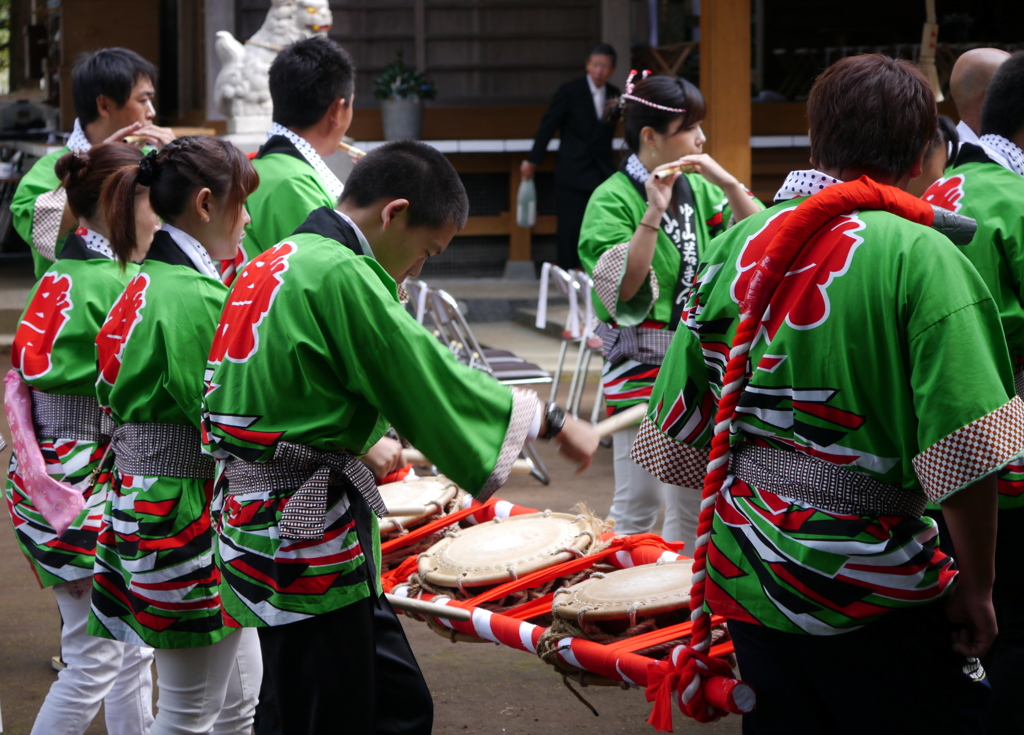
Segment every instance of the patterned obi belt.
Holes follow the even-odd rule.
[[[651,320],[647,320],[638,326],[626,327],[616,327],[603,322],[599,323],[593,333],[602,340],[602,356],[615,367],[629,358],[643,364],[654,365],[662,365],[675,331],[664,328],[664,323]]]
[[[127,423],[116,428],[113,434],[111,446],[115,454],[115,465],[122,474],[147,477],[167,477],[206,480],[215,478],[215,461],[202,453],[202,441],[200,431],[192,426],[157,423]]]
[[[730,465],[730,472],[747,484],[773,493],[785,499],[800,501],[827,512],[845,515],[866,515],[920,518],[926,509],[926,496],[922,493],[915,493],[898,486],[880,482],[862,473],[856,472],[798,451],[783,450],[745,443],[733,448]]]
[[[33,420],[36,436],[108,444],[115,429],[112,419],[100,409],[95,397],[51,394],[33,389],[31,393]]]
[[[271,460],[260,462],[249,462],[235,458],[228,461],[225,472],[228,480],[228,494],[235,495],[261,492],[271,494],[286,493],[293,490],[283,509],[279,524],[281,537],[293,539],[320,539],[324,536],[329,486],[336,485],[357,491],[378,516],[383,516],[387,511],[372,473],[362,462],[350,455],[323,451],[301,444],[279,441]]]

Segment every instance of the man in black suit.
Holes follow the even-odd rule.
[[[577,250],[580,229],[587,203],[591,194],[615,169],[612,153],[612,143],[615,125],[606,121],[608,112],[618,101],[620,90],[607,82],[616,67],[616,52],[609,44],[600,43],[591,48],[586,63],[586,75],[560,86],[542,120],[531,153],[521,165],[521,176],[526,181],[533,177],[556,130],[560,130],[560,143],[555,173],[557,215],[558,219],[557,246],[557,264],[564,268],[580,268],[580,262]]]

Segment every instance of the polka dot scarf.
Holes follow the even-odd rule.
[[[814,169],[793,171],[788,175],[783,185],[775,196],[774,202],[777,203],[799,197],[805,197],[810,196],[832,185],[840,183],[840,180]]]
[[[267,133],[267,137],[282,136],[289,140],[295,146],[306,161],[310,164],[320,177],[332,198],[336,200],[340,197],[344,187],[342,183],[328,167],[324,161],[308,142],[303,138],[287,128],[275,122]]]
[[[75,234],[82,238],[89,249],[111,260],[115,259],[108,239],[99,233],[80,226],[76,229]]]
[[[1004,167],[1024,177],[1024,150],[1002,136],[991,134],[981,136],[980,141],[982,147],[988,156]]]
[[[67,141],[67,146],[70,151],[81,151],[86,152],[90,150],[92,145],[88,140],[80,123],[79,119],[75,118],[72,132]]]

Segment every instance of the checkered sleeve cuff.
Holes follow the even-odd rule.
[[[33,241],[32,246],[46,259],[53,262],[56,258],[56,244],[60,234],[60,226],[67,200],[67,194],[64,188],[60,188],[38,195],[33,212],[32,237]]]
[[[593,272],[594,291],[612,319],[616,319],[617,306],[619,301],[620,289],[627,265],[629,249],[629,243],[621,243],[604,252],[596,263]],[[651,290],[651,302],[644,311],[648,312],[657,300],[659,295],[658,282],[653,267],[649,271],[648,280]]]
[[[540,402],[538,395],[533,391],[512,387],[512,409],[508,429],[495,466],[481,491],[475,496],[478,501],[484,502],[507,481],[514,463],[519,456],[526,441]]]
[[[930,502],[940,502],[958,490],[998,470],[1024,454],[1024,403],[1016,396],[999,408],[950,434],[926,449],[913,459],[914,470]]]
[[[689,488],[702,488],[709,460],[709,449],[692,447],[672,439],[660,431],[654,422],[648,416],[642,422],[631,452],[631,458],[664,483]]]

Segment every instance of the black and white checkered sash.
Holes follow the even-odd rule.
[[[800,501],[827,512],[848,515],[877,515],[921,518],[926,506],[926,496],[922,493],[914,493],[899,486],[882,483],[860,472],[856,472],[798,451],[783,450],[744,443],[732,449],[730,472],[748,484],[776,494],[786,499]]]
[[[1024,399],[1024,371],[1015,373],[1014,378],[1014,382],[1015,394],[1023,399]]]
[[[387,510],[372,473],[364,464],[351,455],[318,450],[302,444],[279,441],[271,460],[262,462],[249,462],[235,458],[228,460],[225,471],[228,481],[228,494],[233,495],[257,492],[280,492],[299,488],[285,503],[279,523],[281,538],[312,540],[320,539],[324,536],[329,486],[338,485],[358,492],[378,517],[383,516]]]
[[[629,358],[644,364],[661,366],[675,332],[669,330],[640,327],[626,327],[616,328],[602,322],[596,328],[594,332],[603,341],[602,354],[606,360],[614,366]]]
[[[109,443],[115,427],[111,418],[101,410],[95,397],[51,394],[33,389],[31,393],[34,426],[37,437],[67,439],[105,444]]]
[[[215,461],[202,453],[202,443],[200,431],[192,426],[157,423],[128,423],[115,428],[110,446],[115,454],[115,465],[122,474],[149,477],[168,477],[205,480],[215,478]]]

